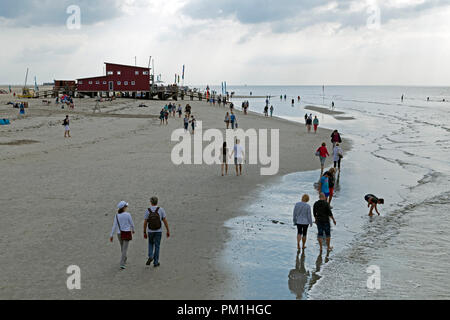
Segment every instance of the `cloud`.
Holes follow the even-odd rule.
[[[385,1],[375,0],[342,0],[336,1],[324,0],[215,0],[191,0],[182,10],[183,14],[195,19],[205,20],[224,19],[234,19],[243,24],[269,24],[274,33],[287,33],[299,31],[313,25],[326,23],[335,24],[340,28],[349,27],[356,28],[366,26],[368,20],[373,13],[374,8],[380,10],[381,18],[381,23],[386,23],[391,20],[398,19],[413,18],[425,10],[450,4],[450,0],[389,0]]]
[[[0,23],[7,26],[18,27],[48,26],[65,25],[70,14],[67,13],[67,8],[72,5],[76,5],[80,7],[81,11],[81,23],[89,25],[119,17],[123,12],[120,0],[97,0],[93,1],[89,0],[16,0],[12,1],[8,0],[2,0],[0,3]]]

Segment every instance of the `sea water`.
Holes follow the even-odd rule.
[[[304,113],[318,115],[321,127],[340,130],[344,142],[352,140],[352,150],[345,154],[332,205],[337,225],[332,227],[332,253],[319,255],[315,224],[309,231],[309,237],[304,254],[297,255],[295,228],[292,221],[292,210],[305,192],[311,196],[311,206],[318,199],[315,187],[321,171],[301,172],[288,175],[271,185],[260,186],[253,196],[253,201],[243,208],[241,216],[227,222],[231,237],[223,253],[223,263],[233,274],[237,285],[229,297],[247,299],[450,299],[450,278],[446,275],[450,264],[450,238],[448,231],[450,224],[450,88],[438,87],[363,87],[355,86],[313,87],[253,87],[228,87],[237,95],[271,96],[269,104],[274,106],[276,116],[299,122],[299,130],[305,130]],[[368,217],[368,209],[364,197],[368,192],[384,198],[387,203],[379,206],[380,216]],[[332,116],[319,114],[304,108],[309,105],[330,108],[333,100],[337,111],[345,112],[344,116],[355,120],[338,120]],[[234,104],[239,108],[243,100],[250,100],[250,111],[263,112],[266,99],[233,99]],[[380,269],[380,289],[368,288],[369,269],[372,265]],[[333,165],[328,159],[327,166]]]

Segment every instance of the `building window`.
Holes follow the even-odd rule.
[[[103,81],[103,85],[106,85],[108,83],[105,81]]]
[[[117,81],[117,85],[121,86],[119,85],[121,85],[121,81]]]
[[[121,75],[121,71],[117,71],[117,75]]]
[[[79,84],[83,84],[83,81],[79,81]]]
[[[148,71],[144,71],[143,74],[144,75],[149,75],[149,72]]]
[[[128,85],[128,81],[126,81],[125,80],[124,85]]]
[[[132,81],[131,84],[133,86],[135,86],[135,81]]]
[[[100,81],[96,81],[96,85],[99,85],[100,83]]]
[[[108,70],[107,75],[114,75],[114,72],[113,71],[109,71]]]
[[[91,81],[88,82],[90,86],[91,85],[94,83]]]
[[[135,71],[135,75],[139,75],[139,71]]]

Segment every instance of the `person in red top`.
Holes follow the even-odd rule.
[[[319,156],[321,164],[321,176],[323,175],[325,164],[326,158],[330,155],[326,147],[326,143],[324,142],[321,147],[317,149],[316,154],[318,156]]]

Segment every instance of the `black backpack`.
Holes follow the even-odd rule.
[[[155,231],[161,229],[162,225],[161,223],[161,219],[159,213],[158,213],[160,208],[158,207],[155,212],[152,212],[150,208],[148,209],[149,213],[149,215],[147,219],[147,223],[148,227],[151,231]]]

